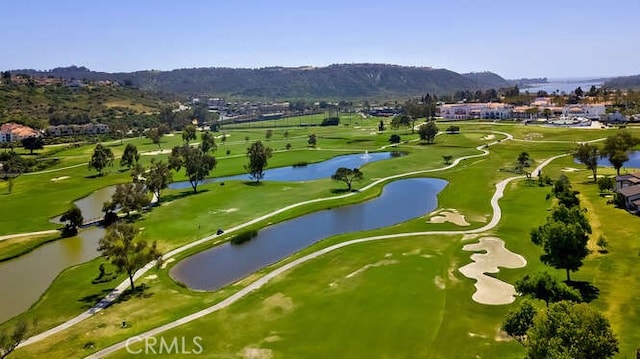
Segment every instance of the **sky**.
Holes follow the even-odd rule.
[[[256,68],[272,66],[323,66],[348,63],[377,63],[444,68],[458,72],[491,71],[510,79],[526,77],[572,78],[640,74],[640,27],[637,22],[640,0],[540,0],[534,1],[500,0],[397,0],[393,1],[361,0],[264,0],[5,0],[2,4],[0,70],[31,68],[41,70],[70,65],[85,66],[96,71],[117,72],[202,67],[233,67]]]

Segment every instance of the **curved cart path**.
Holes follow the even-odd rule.
[[[213,306],[142,334],[137,337],[149,337],[196,319],[221,309],[233,303],[254,290],[259,288],[273,278],[286,271],[307,261],[327,253],[346,246],[359,243],[378,240],[423,235],[447,235],[481,233],[493,228],[499,223],[502,214],[497,202],[503,195],[504,189],[508,183],[525,176],[515,176],[499,182],[496,186],[496,190],[491,200],[493,216],[489,223],[480,228],[462,231],[434,231],[401,233],[357,239],[337,244],[315,252],[291,262],[267,274],[228,298]],[[123,282],[93,307],[68,321],[39,334],[29,338],[18,346],[22,347],[34,343],[65,330],[97,313],[111,304],[129,287],[128,280]],[[450,165],[441,168],[415,171],[394,175],[379,179],[362,188],[360,191],[365,191],[387,181],[414,175],[443,171],[455,167],[463,160],[485,156],[489,154],[485,147],[497,144],[501,141],[496,141],[489,144],[479,146],[475,148],[483,153],[456,158]],[[294,208],[309,204],[349,197],[358,194],[353,192],[344,195],[320,198],[296,203],[282,208],[229,229],[223,234],[226,235]],[[214,234],[173,250],[164,255],[162,259],[167,259],[201,244],[219,237],[219,235]],[[118,350],[125,346],[127,342],[121,342],[96,353],[90,357],[100,357]],[[143,276],[157,264],[153,260],[135,274],[134,279],[138,279]],[[568,154],[564,154],[547,159],[531,173],[535,173],[552,161]],[[514,139],[511,134],[499,131],[482,131],[495,133],[504,135],[506,140]]]
[[[433,231],[401,233],[360,238],[340,243],[324,248],[288,263],[270,272],[224,300],[212,306],[169,323],[132,337],[127,340],[113,345],[86,357],[87,358],[101,358],[122,349],[135,342],[139,342],[145,338],[152,337],[166,331],[177,327],[227,307],[281,274],[306,262],[330,252],[355,244],[388,239],[416,236],[433,235],[449,235],[472,234],[485,232],[496,227],[501,218],[502,212],[498,204],[499,199],[503,197],[504,190],[508,184],[514,180],[525,178],[524,176],[515,176],[506,179],[496,184],[496,190],[490,202],[493,210],[493,216],[490,222],[481,228],[461,231]],[[569,155],[563,154],[547,159],[533,171],[538,171],[554,160]]]

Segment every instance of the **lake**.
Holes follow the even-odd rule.
[[[418,178],[400,180],[387,184],[379,197],[365,202],[311,213],[267,227],[259,231],[257,237],[238,246],[227,242],[189,257],[179,262],[171,269],[170,274],[174,279],[193,289],[200,290],[214,290],[236,281],[268,265],[283,259],[308,246],[324,238],[343,233],[362,231],[394,225],[430,213],[437,205],[437,195],[448,183],[442,179]]]

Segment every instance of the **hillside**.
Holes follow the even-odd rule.
[[[44,85],[21,83],[1,83],[0,88],[0,123],[15,121],[39,128],[44,128],[47,124],[68,123],[87,123],[91,119],[100,119],[108,122],[120,118],[156,112],[165,105],[177,99],[178,97],[142,91],[138,89],[117,85],[99,85],[90,83],[79,86],[71,86],[60,83],[49,85]]]
[[[292,68],[276,67],[256,69],[207,68],[180,69],[169,71],[141,71],[130,73],[115,73],[111,74],[91,71],[83,67],[56,68],[50,71],[19,70],[14,71],[33,75],[95,80],[116,80],[145,90],[188,95],[205,95],[273,100],[312,99],[342,99],[385,98],[419,96],[426,93],[443,94],[459,90],[473,90],[504,87],[510,84],[501,77],[492,73],[479,73],[462,75],[449,70],[423,67],[413,67],[379,64],[346,64],[323,67],[302,67]]]
[[[603,85],[608,88],[621,89],[640,89],[640,75],[634,75],[632,76],[617,77],[607,80]]]

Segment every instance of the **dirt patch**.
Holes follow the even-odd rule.
[[[412,256],[419,255],[421,253],[421,249],[413,249],[415,250],[410,250],[412,251],[402,253],[403,256]]]
[[[259,348],[245,347],[239,354],[242,358],[247,359],[269,359],[273,357],[273,352],[271,349],[263,348]]]
[[[485,251],[485,253],[475,253],[471,255],[472,262],[458,269],[460,273],[469,278],[476,280],[476,291],[471,298],[477,302],[483,304],[494,305],[511,304],[515,299],[515,289],[512,285],[487,275],[484,273],[499,273],[499,267],[512,268],[522,268],[527,264],[526,259],[520,255],[512,252],[505,248],[503,240],[495,237],[485,237],[479,239],[479,243],[467,244],[462,249],[466,251]]]
[[[398,261],[396,260],[383,260],[372,264],[368,264],[361,268],[345,276],[345,278],[351,278],[365,271],[370,268],[372,268],[384,266],[398,263]]]
[[[468,226],[471,224],[466,221],[465,216],[460,214],[456,209],[444,209],[431,213],[432,217],[429,219],[428,223],[441,223],[450,222],[459,226]]]
[[[281,341],[283,339],[280,336],[276,335],[272,335],[270,336],[265,338],[263,341],[268,343]]]
[[[53,178],[49,181],[55,182],[66,179],[71,178],[68,176],[62,176],[60,177]]]
[[[292,299],[288,297],[282,293],[277,293],[265,299],[263,302],[266,310],[270,310],[277,309],[281,310],[284,312],[289,312],[293,310],[294,305]]]

